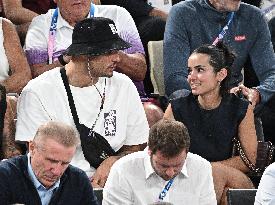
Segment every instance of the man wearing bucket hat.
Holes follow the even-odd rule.
[[[66,53],[71,56],[71,61],[63,68],[58,67],[44,73],[31,81],[23,90],[18,103],[18,132],[16,140],[27,142],[32,139],[38,127],[46,121],[53,120],[61,121],[76,126],[80,134],[81,142],[81,146],[78,147],[71,164],[83,169],[89,176],[93,176],[92,180],[94,187],[99,186],[103,187],[107,178],[110,168],[117,159],[126,154],[135,151],[141,150],[145,147],[148,135],[149,129],[144,110],[137,91],[133,83],[126,75],[115,72],[119,58],[118,52],[123,49],[129,48],[130,44],[120,38],[117,32],[116,26],[112,20],[101,17],[92,17],[84,20],[76,24],[72,37],[72,43],[68,48]]]
[[[54,0],[57,4],[58,9],[51,9],[45,14],[35,17],[32,22],[26,35],[25,48],[26,55],[32,71],[33,77],[35,77],[46,71],[65,64],[69,62],[70,57],[65,55],[61,55],[68,47],[72,41],[72,36],[73,28],[77,22],[92,17],[104,17],[112,19],[116,24],[118,33],[120,37],[132,45],[132,47],[119,52],[119,61],[117,64],[116,71],[123,73],[130,77],[134,82],[138,90],[141,97],[145,96],[144,88],[142,80],[144,79],[146,71],[146,63],[144,55],[144,51],[137,28],[131,16],[124,8],[113,5],[99,5],[91,4],[91,0]]]

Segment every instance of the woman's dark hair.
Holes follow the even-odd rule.
[[[209,55],[208,56],[210,57],[209,62],[209,63],[214,69],[215,73],[219,72],[224,67],[227,71],[227,75],[225,79],[221,82],[220,87],[221,85],[220,94],[223,95],[228,92],[229,88],[229,83],[231,71],[231,67],[234,61],[236,56],[235,55],[229,48],[220,41],[215,45],[213,45],[207,44],[203,45],[194,50],[192,54],[196,53]]]

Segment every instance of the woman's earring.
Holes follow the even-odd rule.
[[[219,80],[217,81],[220,87],[221,87],[221,81]]]

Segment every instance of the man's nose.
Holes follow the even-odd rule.
[[[174,177],[175,173],[175,170],[172,168],[168,168],[166,171],[166,175],[170,177],[170,178]]]
[[[61,163],[58,163],[54,165],[51,170],[52,174],[54,174],[56,176],[60,176],[62,173],[64,169]]]

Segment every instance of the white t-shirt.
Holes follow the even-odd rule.
[[[113,78],[106,78],[106,93],[104,106],[94,130],[106,138],[114,150],[117,151],[124,145],[135,145],[147,142],[149,132],[149,128],[144,110],[135,86],[132,82],[126,75],[114,72]],[[17,110],[16,141],[27,141],[32,140],[39,126],[50,120],[59,121],[73,125],[74,123],[69,105],[67,96],[60,73],[60,68],[56,68],[46,72],[29,82],[20,95],[18,102]],[[80,88],[78,87],[70,86],[80,123],[90,128],[98,115],[101,103],[101,97],[94,86]],[[90,169],[89,163],[85,159],[80,145],[71,163],[71,164],[80,168],[87,172],[94,171]],[[104,82],[105,78],[99,78],[96,86],[102,95],[105,83]]]
[[[4,45],[4,39],[2,23],[2,17],[0,17],[0,82],[1,82],[7,79],[9,76],[8,71],[9,73],[9,65],[7,57],[5,52]]]
[[[159,195],[167,183],[166,181],[156,174],[151,164],[150,157],[147,150],[130,154],[118,160],[112,167],[103,191],[103,205],[144,205],[155,203],[158,199]],[[208,161],[197,155],[188,152],[185,163],[180,173],[175,178],[163,201],[172,203],[176,205],[180,204],[195,205],[215,205],[217,204],[212,175],[212,169],[211,165]]]

